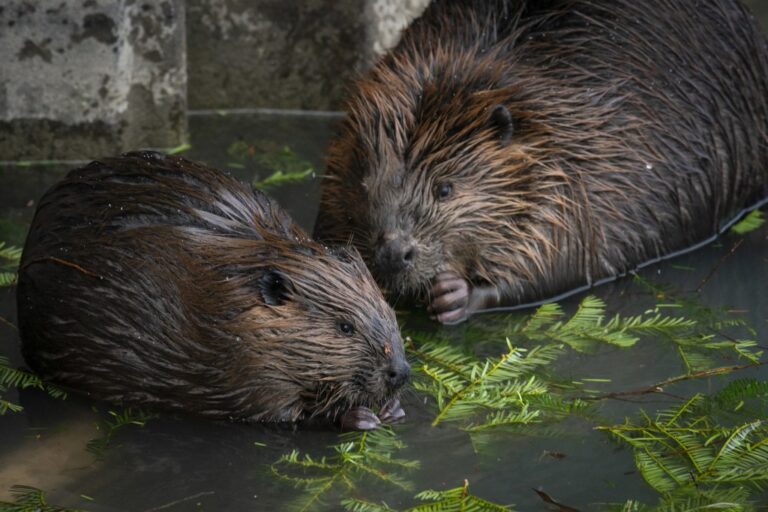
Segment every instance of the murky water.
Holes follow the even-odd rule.
[[[4,398],[23,405],[24,411],[0,416],[0,501],[13,484],[31,485],[46,491],[50,503],[96,511],[282,510],[302,493],[273,474],[269,465],[295,448],[316,457],[333,454],[328,447],[339,442],[339,433],[326,430],[295,430],[255,425],[228,424],[163,413],[149,419],[143,427],[132,425],[116,431],[100,455],[85,449],[90,440],[105,437],[104,419],[119,408],[73,394],[63,402],[38,391],[8,392]],[[558,433],[551,436],[498,433],[478,440],[448,423],[433,428],[434,404],[414,391],[405,398],[408,419],[393,430],[407,446],[394,454],[400,458],[420,461],[420,469],[404,473],[414,490],[402,490],[384,483],[362,486],[350,494],[397,508],[411,505],[416,490],[453,488],[468,480],[473,493],[495,502],[516,505],[516,510],[548,510],[532,489],[540,489],[564,504],[583,510],[597,509],[599,503],[622,502],[630,498],[656,503],[657,495],[636,472],[631,451],[592,428],[596,425],[618,423],[642,409],[652,412],[678,402],[666,394],[600,402],[596,419],[571,418],[558,425]],[[642,271],[642,278],[671,285],[679,294],[702,288],[691,294],[699,303],[732,310],[755,326],[757,340],[768,340],[768,296],[765,292],[768,252],[768,226],[744,236],[728,235],[700,251]],[[288,144],[300,158],[321,169],[323,152],[338,116],[282,116],[255,114],[210,114],[191,118],[192,147],[184,155],[220,167],[231,167],[241,179],[254,179],[254,168],[248,161],[242,170],[232,148],[237,140],[252,146],[277,148]],[[571,351],[557,362],[552,372],[564,379],[596,378],[610,381],[593,383],[595,390],[618,391],[642,388],[685,372],[675,347],[659,340],[646,339],[629,349],[604,347],[589,355]],[[33,214],[35,200],[67,170],[56,166],[14,168],[0,167],[0,239],[19,246]],[[503,326],[512,314],[484,315],[457,327],[437,327],[419,310],[401,314],[406,330],[431,330],[467,346],[481,345],[491,353],[504,336],[499,334],[477,335],[478,326],[491,331],[495,325]],[[606,301],[612,313],[641,314],[656,298],[630,277],[591,291]],[[311,229],[317,205],[318,179],[276,188],[274,195],[306,229]],[[666,390],[682,397],[718,389],[732,376],[684,382]],[[14,365],[22,365],[15,329],[4,321],[0,322],[0,354],[8,356]],[[11,322],[15,320],[13,290],[0,288],[0,317]],[[738,372],[738,377],[768,378],[768,367]],[[338,510],[340,495],[334,493],[318,509]],[[719,362],[726,365],[738,363],[726,353]],[[565,301],[566,308],[577,305],[581,295]]]
[[[0,415],[0,502],[8,498],[11,485],[29,485],[45,490],[49,503],[94,511],[170,511],[285,510],[304,493],[272,473],[272,464],[295,449],[318,458],[335,454],[329,447],[340,442],[340,434],[327,430],[306,430],[211,422],[188,416],[156,413],[142,426],[130,425],[108,434],[105,421],[123,409],[73,394],[63,402],[36,390],[18,392],[12,389],[1,397],[24,406],[24,412]],[[715,391],[736,377],[768,378],[768,367],[743,370],[726,376],[687,381],[665,388],[668,394],[639,395],[600,402],[592,419],[572,417],[550,429],[531,429],[524,435],[501,432],[475,439],[450,423],[431,427],[436,412],[432,401],[413,391],[404,400],[408,419],[393,430],[406,447],[392,454],[398,458],[419,461],[420,468],[402,473],[412,486],[409,491],[384,483],[363,483],[352,491],[329,494],[315,510],[340,510],[339,499],[353,497],[386,503],[396,509],[414,505],[412,497],[418,490],[455,488],[468,480],[472,494],[525,511],[551,510],[531,489],[541,489],[561,503],[582,510],[598,510],[603,503],[622,503],[631,498],[653,505],[659,497],[638,474],[631,451],[593,427],[618,423],[644,409],[650,413],[680,403],[678,398]],[[729,234],[702,250],[641,271],[642,280],[668,284],[674,296],[692,298],[696,303],[727,311],[753,325],[757,342],[768,349],[768,224],[744,236]],[[265,177],[266,169],[238,156],[237,148],[273,149],[288,145],[298,157],[321,171],[324,151],[338,115],[208,114],[190,118],[191,147],[184,155],[231,171],[244,180]],[[563,380],[600,379],[589,386],[604,392],[638,390],[686,372],[675,346],[651,337],[628,349],[605,346],[590,355],[571,351],[558,360],[551,371]],[[0,165],[0,241],[21,247],[38,198],[72,166],[16,166]],[[483,315],[457,327],[438,327],[419,310],[399,312],[406,331],[428,331],[488,354],[498,352],[507,321],[524,313]],[[608,304],[610,313],[639,314],[655,302],[669,301],[670,294],[654,296],[635,279],[627,278],[591,291]],[[318,178],[276,188],[271,192],[302,226],[311,231],[317,207]],[[16,329],[14,290],[0,287],[0,352],[15,366],[23,366]],[[751,7],[761,19],[768,19],[768,1],[750,0]],[[726,351],[715,361],[715,366],[740,364]],[[101,450],[88,450],[88,444],[110,437]],[[563,306],[572,309],[585,294],[568,299]],[[752,495],[756,503],[768,503],[768,496]]]

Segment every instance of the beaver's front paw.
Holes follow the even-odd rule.
[[[343,431],[358,431],[373,430],[379,427],[383,423],[393,423],[398,421],[405,417],[405,413],[398,398],[393,398],[384,404],[378,416],[369,408],[362,406],[351,409],[341,416],[340,421],[340,426]]]
[[[442,272],[436,276],[431,289],[432,301],[428,308],[433,318],[443,323],[450,324],[459,323],[471,315],[479,311],[498,306],[502,303],[501,296],[497,287],[492,285],[476,286],[452,272]]]
[[[351,409],[342,415],[339,421],[340,427],[342,431],[360,431],[373,430],[377,428],[381,425],[381,421],[371,409],[363,406],[359,406]]]
[[[387,402],[386,402],[379,413],[380,421],[384,423],[393,423],[398,421],[405,417],[405,412],[400,403],[399,399],[393,398]]]
[[[470,314],[468,307],[470,302],[471,290],[470,284],[463,278],[452,272],[443,272],[438,274],[433,282],[431,292],[432,301],[428,308],[433,318],[442,323],[455,323],[460,321]]]

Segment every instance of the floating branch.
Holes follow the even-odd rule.
[[[46,391],[52,397],[58,399],[65,399],[67,396],[66,392],[55,386],[44,382],[36,375],[28,371],[10,367],[10,361],[6,358],[0,355],[0,415],[10,412],[19,412],[23,410],[22,406],[10,402],[6,400],[2,399],[2,395],[10,388],[25,389],[34,388]]]
[[[116,434],[121,430],[128,426],[136,426],[143,427],[153,416],[138,409],[128,407],[119,413],[114,411],[107,411],[111,419],[107,419],[97,424],[97,430],[103,431],[102,436],[91,440],[87,443],[86,448],[88,451],[95,455],[97,459],[102,459],[107,449],[111,444]]]
[[[298,510],[305,511],[324,503],[342,492],[350,492],[360,488],[364,489],[363,483],[370,481],[384,482],[396,488],[410,490],[412,485],[400,474],[420,467],[418,461],[393,458],[393,453],[403,448],[403,444],[390,429],[383,428],[375,431],[342,435],[343,442],[332,447],[334,454],[330,457],[314,458],[307,454],[301,455],[296,449],[289,454],[281,456],[271,467],[273,475],[303,490],[304,494],[295,505]]]
[[[506,349],[497,357],[480,360],[450,343],[416,335],[406,344],[410,354],[416,361],[414,366],[419,376],[414,383],[415,389],[434,397],[438,410],[432,424],[436,425],[446,421],[460,421],[464,430],[478,432],[499,427],[511,427],[560,419],[574,412],[585,411],[588,407],[587,402],[564,395],[573,387],[546,379],[547,370],[555,360],[563,354],[565,344],[580,351],[591,349],[602,343],[629,348],[643,335],[658,335],[679,336],[690,331],[697,322],[681,317],[669,317],[654,309],[643,315],[624,317],[616,315],[607,320],[604,301],[590,296],[583,300],[573,315],[567,317],[558,304],[548,304],[540,307],[531,315],[506,327]],[[528,345],[539,343],[531,348],[521,348],[522,344]]]
[[[17,275],[16,271],[18,267],[23,249],[13,246],[6,246],[5,242],[0,242],[0,287],[8,287],[16,284],[17,279]]]
[[[666,498],[684,496],[699,500],[707,504],[721,500],[722,495],[745,497],[752,491],[762,492],[768,484],[768,414],[768,383],[746,379],[733,382],[711,398],[698,393],[678,407],[662,411],[652,418],[643,412],[638,421],[627,420],[621,425],[596,427],[608,432],[633,448],[636,466],[647,483]]]
[[[235,141],[228,149],[228,153],[235,161],[228,164],[232,168],[244,168],[248,164],[254,165],[258,171],[269,173],[266,178],[257,178],[253,180],[253,186],[258,189],[270,188],[291,183],[303,181],[314,176],[314,168],[311,163],[301,158],[288,146],[281,146],[271,142],[261,141],[251,144],[241,141]]]
[[[764,215],[761,210],[756,209],[752,211],[736,224],[731,227],[730,231],[737,234],[742,235],[755,230],[759,228],[765,221]]]
[[[504,505],[496,504],[473,495],[469,491],[469,484],[466,479],[463,486],[443,491],[426,490],[417,494],[415,498],[426,503],[402,510],[402,512],[513,512],[513,505]],[[375,503],[357,499],[347,499],[342,501],[342,505],[350,512],[396,512],[396,510],[390,507],[385,503]]]
[[[14,485],[10,491],[13,496],[13,502],[6,502],[0,501],[0,510],[3,512],[84,512],[83,510],[77,509],[70,509],[49,505],[45,498],[44,492],[39,489],[33,487],[20,485]]]
[[[548,384],[533,373],[538,369],[547,366],[562,353],[562,346],[554,344],[536,347],[529,350],[515,347],[507,339],[507,351],[497,358],[479,360],[446,343],[440,344],[428,343],[418,346],[409,337],[408,342],[408,351],[419,363],[416,367],[420,377],[413,382],[416,389],[433,397],[437,404],[438,411],[432,423],[433,427],[443,422],[463,422],[462,429],[473,432],[504,426],[511,426],[543,421],[547,417],[564,416],[576,408],[587,406],[584,402],[566,402],[557,400],[551,395]]]

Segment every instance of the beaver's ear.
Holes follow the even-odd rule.
[[[511,113],[507,107],[498,103],[491,110],[489,121],[497,133],[501,144],[505,145],[509,143],[514,133],[514,121]]]
[[[261,294],[264,303],[273,306],[278,306],[283,304],[290,298],[292,287],[290,280],[282,273],[273,269],[267,269],[258,281],[258,288]]]

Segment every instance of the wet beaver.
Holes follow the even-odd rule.
[[[22,256],[17,294],[19,325],[25,359],[31,367],[50,380],[108,400],[160,406],[215,417],[252,421],[293,421],[309,418],[338,418],[346,428],[374,428],[380,420],[369,408],[385,405],[381,420],[391,420],[403,414],[395,395],[410,373],[395,317],[357,252],[348,248],[331,250],[313,241],[268,197],[220,172],[182,158],[146,152],[98,161],[72,172],[41,199]]]
[[[768,48],[751,15],[735,0],[684,1],[494,0],[479,2],[436,0],[404,34],[401,43],[360,80],[348,101],[348,115],[331,146],[316,232],[318,239],[355,243],[383,286],[393,292],[426,298],[434,315],[443,322],[454,322],[479,309],[538,300],[614,277],[718,233],[732,218],[768,194]]]

